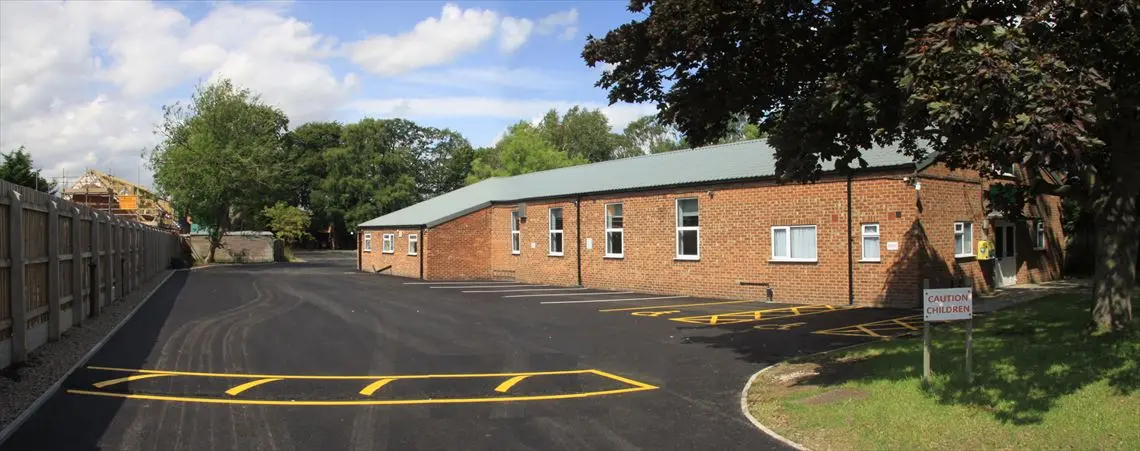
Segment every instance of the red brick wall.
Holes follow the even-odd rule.
[[[490,209],[483,209],[429,229],[425,233],[425,237],[421,242],[421,247],[425,253],[425,278],[429,280],[483,280],[492,278],[489,255],[491,254],[490,237]]]
[[[419,228],[406,228],[404,229],[364,229],[360,231],[361,235],[360,251],[362,270],[368,272],[376,271],[391,265],[390,269],[384,271],[385,274],[391,274],[405,277],[420,278],[420,256],[408,254],[408,236],[412,234],[419,235]],[[393,234],[393,253],[388,253],[383,252],[383,234]],[[372,240],[371,251],[364,251],[363,241],[365,234],[371,234]]]
[[[510,230],[511,212],[518,209],[518,204],[504,204],[491,207],[492,226],[493,234],[491,250],[492,272],[503,278],[512,279],[522,282],[561,285],[577,285],[577,244],[575,207],[572,200],[557,200],[553,201],[527,202],[527,218],[521,222],[520,231],[521,244],[519,254],[515,255],[511,253],[511,235]],[[559,256],[550,254],[548,246],[549,226],[549,213],[551,208],[563,208],[563,255]]]

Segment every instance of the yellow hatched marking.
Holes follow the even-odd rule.
[[[93,386],[97,388],[102,388],[120,383],[152,378],[173,376],[169,374],[139,374],[135,375],[119,378],[94,383]]]
[[[511,388],[518,383],[529,376],[522,375],[524,376],[515,376],[508,379],[500,384],[494,389],[496,392],[505,393]]]
[[[505,377],[524,375],[529,376],[580,374],[593,372],[587,369],[555,371],[499,373],[466,373],[415,375],[369,375],[347,376],[311,375],[284,375],[262,374],[216,373],[194,372],[117,368],[113,367],[87,366],[88,369],[96,370],[126,372],[144,374],[213,377],[253,379],[273,378],[278,379],[329,380],[374,380],[380,378],[405,379],[458,378]]]
[[[264,378],[244,383],[231,388],[225,391],[226,395],[235,396],[249,389],[268,383],[283,380],[282,378]]]
[[[680,310],[665,310],[661,311],[639,311],[631,312],[631,315],[636,316],[653,317],[657,317],[661,316],[680,312]]]
[[[393,378],[384,378],[376,381],[363,388],[359,393],[366,396],[371,396],[375,392],[381,388],[396,379]]]
[[[673,321],[704,325],[721,325],[763,321],[775,319],[810,315],[831,312],[841,310],[856,309],[860,307],[837,307],[829,305],[809,306],[787,307],[772,309],[696,316],[675,318],[668,318]]]
[[[817,331],[812,333],[816,334],[861,337],[887,338],[890,336],[898,335],[891,332],[899,332],[904,333],[919,330],[919,327],[913,323],[922,322],[922,315],[909,315],[911,316],[900,317],[860,324],[845,326],[837,328]]]

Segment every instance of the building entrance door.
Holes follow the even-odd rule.
[[[1002,287],[1016,284],[1017,261],[1016,254],[1016,238],[1014,225],[1008,221],[1000,220],[994,222],[994,279],[997,286]]]

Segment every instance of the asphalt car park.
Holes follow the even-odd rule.
[[[908,332],[913,311],[785,304],[498,282],[430,282],[350,272],[351,261],[326,258],[303,264],[223,267],[177,273],[124,327],[0,448],[11,449],[765,449],[783,446],[753,427],[739,410],[740,391],[750,375],[765,366],[787,358]]]

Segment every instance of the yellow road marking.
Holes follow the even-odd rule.
[[[832,335],[861,337],[888,338],[879,332],[888,332],[902,330],[902,333],[919,330],[917,326],[910,324],[910,322],[917,321],[921,321],[922,315],[911,315],[907,316],[894,318],[824,330],[814,331],[814,334]]]
[[[660,308],[665,308],[686,307],[697,306],[718,305],[757,302],[752,300],[739,300],[737,301],[724,301],[700,303],[679,304],[667,305],[652,306],[632,307],[624,308],[604,309],[598,311],[600,312],[615,312],[622,311],[645,310]]]
[[[370,384],[360,391],[359,393],[366,396],[370,396],[376,391],[395,379],[393,378],[384,378],[376,381]]]
[[[657,389],[654,386],[638,383],[636,387],[590,392],[554,395],[518,396],[478,398],[427,399],[392,400],[317,401],[294,401],[218,398],[197,398],[170,396],[104,392],[68,389],[67,393],[74,394],[161,401],[187,402],[223,404],[272,405],[305,406],[355,406],[378,405],[405,405],[483,403],[572,399],[629,393]],[[608,373],[598,372],[612,378]]]
[[[799,323],[776,324],[768,324],[753,326],[754,329],[763,330],[775,330],[786,331],[807,324],[804,322],[797,322]]]
[[[681,311],[679,310],[665,310],[663,311],[639,311],[631,312],[631,315],[636,316],[652,317],[656,317],[669,314],[678,313]]]
[[[119,378],[94,383],[93,386],[97,388],[103,388],[108,386],[131,381],[160,377],[173,376],[170,374],[138,374],[135,375]]]
[[[721,325],[764,321],[783,318],[805,316],[844,310],[857,309],[861,307],[837,307],[829,305],[820,305],[818,306],[810,306],[788,307],[763,310],[734,312],[686,317],[674,318],[668,318],[673,321],[704,325]]]
[[[600,370],[592,369],[588,371],[594,374],[631,385],[647,390],[653,389],[657,389],[658,387],[652,385],[637,381]]]
[[[460,378],[497,377],[526,376],[559,375],[591,373],[595,370],[588,369],[553,371],[531,372],[491,373],[467,373],[445,374],[411,375],[362,375],[358,376],[296,375],[214,373],[137,369],[94,366],[90,366],[86,368],[94,370],[128,372],[144,374],[213,377],[255,379],[297,379],[320,380],[374,380],[380,378],[405,379]]]
[[[496,392],[505,393],[512,387],[524,379],[528,377],[524,375],[522,376],[515,376],[508,379],[500,384],[494,389]]]
[[[231,388],[225,391],[225,393],[231,396],[235,396],[247,390],[260,385],[272,382],[283,380],[282,378],[266,378],[264,379],[260,379],[244,383]]]

